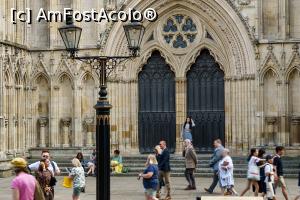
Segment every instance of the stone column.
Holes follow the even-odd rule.
[[[292,147],[293,146],[300,146],[300,116],[293,116],[291,120],[291,134],[290,139]]]
[[[86,131],[86,146],[91,147],[93,146],[93,132],[95,132],[94,127],[95,127],[94,122],[94,118],[86,118],[84,121],[84,122],[86,129],[87,133]]]
[[[60,87],[56,85],[54,85],[51,89],[51,94],[50,113],[50,118],[51,120],[49,121],[50,131],[50,139],[51,147],[59,147],[62,143],[60,140],[59,120],[59,113],[58,115],[59,107],[59,101],[58,97],[59,95],[59,91]]]
[[[267,134],[266,136],[268,145],[270,146],[274,146],[275,144],[275,124],[277,120],[276,121],[276,117],[266,117],[267,129]]]
[[[71,118],[67,118],[69,117],[61,119],[63,127],[63,147],[70,147],[69,138],[69,129],[71,122]]]
[[[81,94],[82,86],[77,86],[79,87],[75,87],[74,92],[74,106],[75,104],[74,111],[74,119],[73,117],[74,123],[74,129],[72,138],[72,142],[74,146],[79,147],[83,146],[83,140],[82,129],[82,125],[81,120],[82,122],[81,115]]]
[[[187,106],[186,103],[186,98],[187,93],[186,88],[186,78],[184,77],[180,78],[176,78],[176,153],[178,153],[182,152],[183,148],[183,144],[181,138],[181,131],[182,125],[185,120],[187,110],[186,112],[186,108]]]
[[[9,120],[10,119],[6,118],[4,120],[4,127],[5,131],[4,129],[5,136],[4,139],[5,137],[4,143],[5,145],[4,146],[5,152],[8,152],[9,146],[8,141],[9,143],[8,138],[9,140],[8,135],[8,130]]]
[[[45,136],[46,132],[45,134],[45,128],[47,125],[47,118],[45,117],[41,117],[39,118],[40,132],[40,142],[39,147],[46,147]]]

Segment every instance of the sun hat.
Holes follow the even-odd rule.
[[[27,167],[27,163],[25,159],[18,157],[19,158],[14,158],[11,162],[11,163],[14,167],[25,168]]]

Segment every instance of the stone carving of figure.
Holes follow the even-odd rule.
[[[251,0],[238,0],[239,5],[249,5],[251,2]]]

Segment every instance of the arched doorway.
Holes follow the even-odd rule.
[[[196,125],[193,130],[193,143],[197,151],[202,152],[208,152],[212,151],[212,144],[213,140],[219,138],[224,141],[225,122],[224,101],[224,73],[211,55],[208,50],[204,49],[198,57],[187,73],[187,115],[192,117]]]
[[[158,144],[160,140],[166,140],[170,152],[174,152],[176,144],[176,124],[175,101],[175,75],[165,61],[158,51],[154,51],[138,76],[139,105],[138,120],[139,149],[141,153],[146,153],[153,152],[154,147]]]

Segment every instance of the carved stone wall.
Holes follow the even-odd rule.
[[[125,9],[131,7],[141,10],[152,6],[159,14],[159,19],[155,22],[143,22],[146,29],[141,48],[140,57],[120,64],[109,79],[108,88],[110,102],[113,106],[111,113],[111,149],[119,149],[124,153],[138,153],[138,74],[153,51],[158,50],[176,76],[176,151],[181,151],[180,128],[186,115],[186,74],[202,50],[207,48],[225,74],[225,145],[236,152],[247,152],[251,146],[279,144],[298,147],[300,143],[299,134],[300,98],[298,90],[300,79],[299,33],[299,16],[295,14],[295,9],[299,6],[297,1],[245,0],[221,0],[151,1],[131,0],[122,6],[119,1],[90,1],[86,3],[82,0],[57,2],[48,0],[40,4],[54,10],[70,5],[77,9],[98,8],[105,6],[111,10],[121,6]],[[0,153],[9,154],[26,151],[28,148],[40,146],[52,147],[93,146],[95,139],[95,130],[92,128],[95,122],[95,113],[93,107],[96,101],[98,78],[89,65],[67,59],[66,53],[60,50],[63,45],[57,29],[62,23],[41,24],[37,31],[37,24],[28,25],[20,24],[14,25],[8,21],[11,7],[31,7],[35,9],[41,5],[30,5],[29,1],[8,1],[0,7],[0,142]],[[127,55],[128,51],[122,23],[78,24],[84,28],[83,38],[80,43],[82,55]],[[101,44],[102,48],[97,48],[97,44]]]

